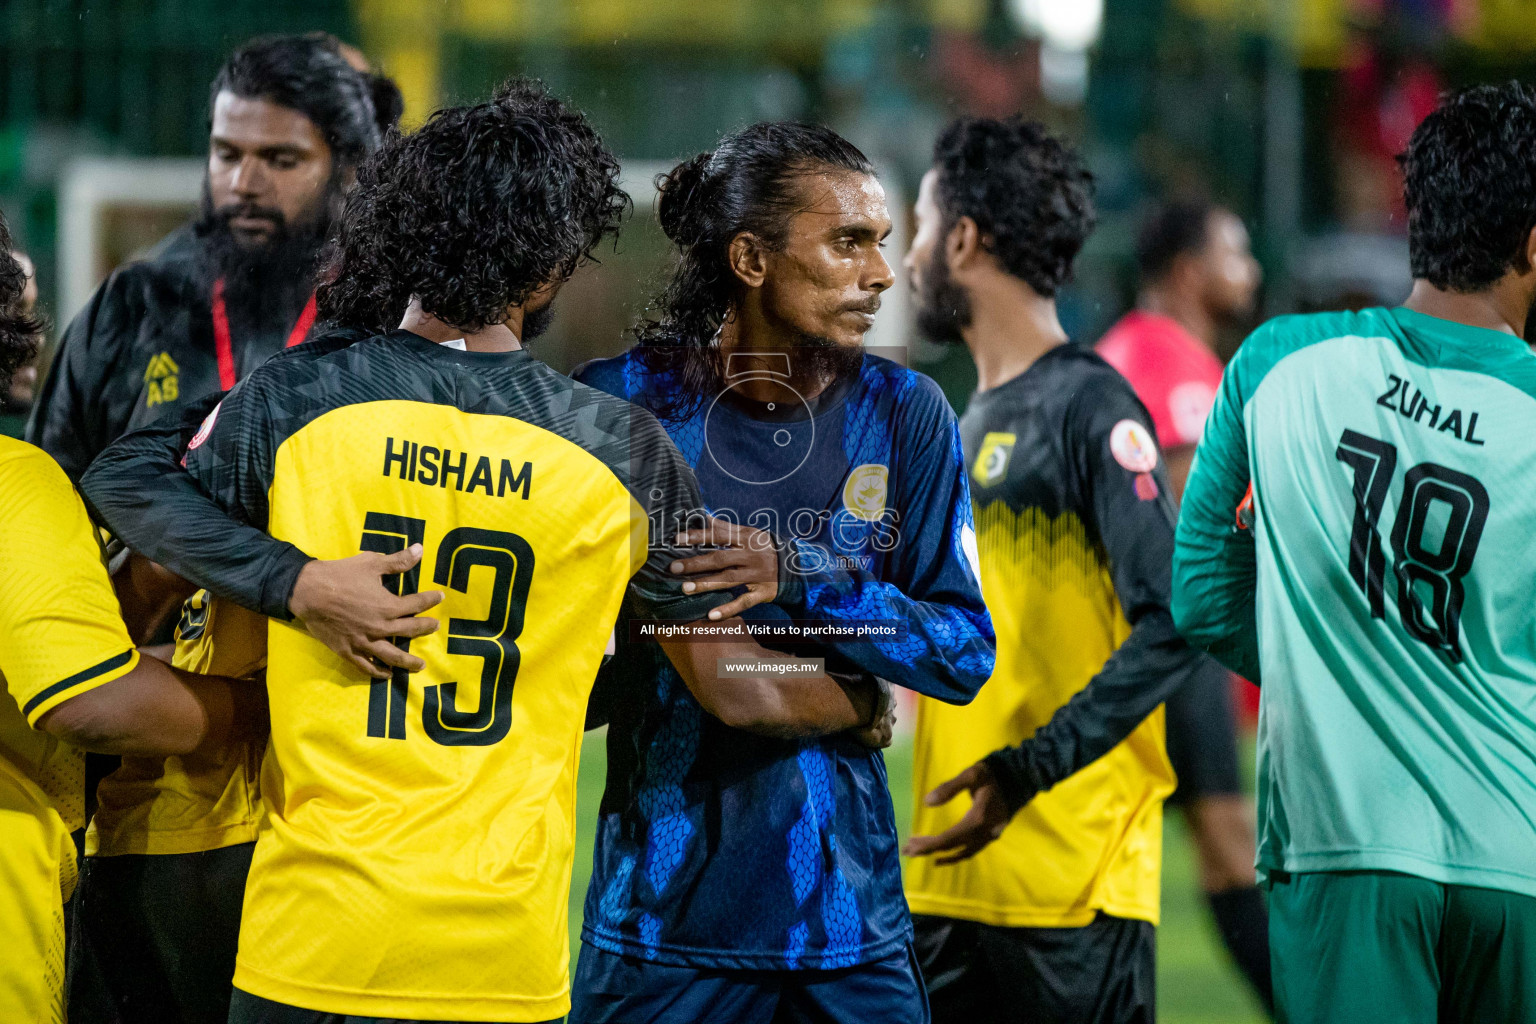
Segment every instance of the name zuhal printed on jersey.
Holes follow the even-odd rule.
[[[382,475],[428,486],[448,487],[451,478],[455,490],[471,493],[480,490],[488,496],[504,497],[509,493],[520,493],[525,500],[530,497],[533,465],[526,460],[515,472],[512,460],[502,458],[494,462],[490,457],[428,445],[402,439],[396,449],[396,438],[387,437]]]
[[[1443,406],[1438,404],[1431,406],[1422,392],[1409,381],[1394,374],[1388,374],[1389,389],[1377,398],[1376,404],[1395,411],[1416,423],[1423,423],[1426,413],[1428,418],[1427,426],[1433,430],[1452,434],[1458,439],[1475,446],[1482,446],[1486,441],[1475,436],[1479,413],[1475,411],[1464,417],[1463,410],[1453,409],[1444,415]],[[1408,398],[1410,386],[1413,390],[1413,398]]]

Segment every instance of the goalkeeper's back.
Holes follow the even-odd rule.
[[[1263,685],[1259,739],[1260,871],[1380,870],[1536,895],[1536,619],[1531,612],[1530,568],[1536,548],[1536,360],[1521,338],[1397,308],[1276,319],[1256,332],[1229,367],[1197,455],[1180,521],[1175,570],[1175,614],[1187,635]],[[1252,481],[1252,528],[1239,530],[1233,515]]]

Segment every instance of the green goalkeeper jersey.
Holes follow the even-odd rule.
[[[1274,871],[1382,870],[1536,896],[1536,377],[1536,357],[1522,339],[1397,308],[1278,318],[1257,330],[1228,367],[1191,471],[1177,532],[1173,613],[1184,635],[1263,687],[1259,721],[1258,784],[1261,878]],[[1236,515],[1252,482],[1251,516]]]

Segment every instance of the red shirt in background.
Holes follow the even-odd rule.
[[[1159,444],[1164,450],[1198,444],[1221,381],[1223,366],[1209,348],[1170,317],[1133,309],[1119,320],[1098,343],[1097,352],[1126,378],[1150,413]],[[1234,692],[1243,722],[1251,727],[1257,716],[1257,689],[1234,674]]]
[[[1096,351],[1128,380],[1151,415],[1159,445],[1166,449],[1195,445],[1199,440],[1222,377],[1222,364],[1208,348],[1173,319],[1162,315],[1134,310],[1122,317],[1099,341]]]

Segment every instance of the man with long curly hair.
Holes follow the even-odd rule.
[[[1044,1024],[1149,1024],[1155,1017],[1155,927],[1159,911],[1162,804],[1174,787],[1160,705],[1188,678],[1199,657],[1176,632],[1168,606],[1175,511],[1148,415],[1127,382],[1096,354],[1070,343],[1057,317],[1056,297],[1095,221],[1092,178],[1074,151],[1037,124],[1016,118],[958,120],[941,133],[916,203],[918,230],[906,259],[919,298],[918,323],[936,341],[965,345],[977,363],[978,387],[960,424],[975,502],[983,586],[998,632],[998,670],[972,707],[920,701],[913,777],[918,792],[906,885],[936,1023],[975,1024],[1024,1018]],[[969,791],[970,807],[951,801]]]
[[[40,449],[0,436],[0,524],[9,545],[0,567],[0,810],[0,998],[0,1020],[64,1024],[64,905],[75,885],[75,850],[69,834],[84,824],[84,750],[114,754],[211,756],[227,744],[248,737],[251,726],[266,718],[259,689],[244,684],[181,672],[135,650],[120,616],[97,538],[82,501],[59,466]],[[8,230],[0,220],[0,393],[8,386],[11,374],[35,355],[40,326],[20,305],[26,274],[11,254]]]
[[[770,122],[743,128],[662,179],[659,220],[680,255],[654,321],[643,323],[629,352],[579,368],[577,378],[655,412],[697,473],[705,502],[718,519],[690,537],[719,545],[707,555],[681,560],[674,572],[720,572],[721,582],[691,582],[698,590],[745,587],[721,613],[742,612],[770,645],[957,704],[970,701],[992,670],[992,631],[974,568],[970,507],[953,413],[933,381],[862,346],[892,275],[880,247],[891,226],[883,189],[860,150],[823,126]],[[655,645],[621,627],[621,649],[600,687],[607,700],[609,769],[587,902],[571,1020],[579,1024],[669,1019],[699,1021],[923,1021],[928,1016],[902,893],[894,814],[881,755],[838,737],[796,739],[752,736],[710,717]]]
[[[389,587],[436,605],[443,623],[407,617],[394,630],[414,665],[389,672],[282,622],[271,624],[267,646],[273,736],[261,779],[267,810],[247,888],[231,1022],[324,1022],[342,1017],[543,1021],[568,1009],[568,916],[576,762],[590,691],[622,600],[649,618],[698,621],[722,599],[699,589],[686,593],[667,566],[689,551],[672,542],[703,509],[693,475],[651,415],[553,372],[525,350],[563,284],[615,228],[629,201],[617,187],[618,164],[583,117],[523,80],[478,105],[439,111],[415,134],[394,138],[361,170],[319,298],[321,316],[340,326],[256,370],[209,413],[178,467],[180,428],[151,429],[119,440],[87,473],[83,484],[96,508],[125,541],[198,583],[251,607],[306,626],[311,556],[346,561],[353,552],[388,553]],[[779,677],[796,659],[725,679],[714,659],[742,653],[746,645],[670,642],[666,650],[705,708],[744,727],[790,737],[863,728],[876,717],[878,686],[820,672]]]

